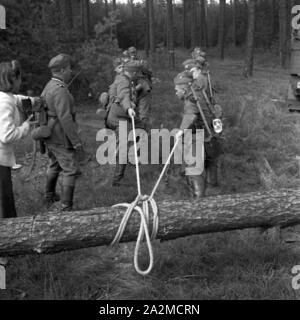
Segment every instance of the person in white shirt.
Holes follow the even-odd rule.
[[[30,131],[30,119],[28,119],[22,123],[19,109],[22,103],[22,99],[27,99],[28,97],[15,94],[20,90],[21,82],[21,68],[19,62],[15,60],[11,62],[4,62],[0,63],[0,218],[12,218],[17,216],[15,206],[12,184],[11,173],[11,169],[16,163],[14,152],[14,143],[19,140],[28,135]],[[33,103],[35,98],[31,98]]]

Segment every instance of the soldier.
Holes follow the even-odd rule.
[[[214,129],[212,125],[214,119],[222,119],[222,109],[220,105],[215,104],[212,97],[209,89],[208,76],[207,72],[203,72],[203,68],[205,65],[205,60],[201,59],[196,60],[192,59],[189,59],[185,61],[184,60],[183,64],[187,72],[189,72],[193,79],[193,86],[197,95],[198,99],[203,111],[204,115],[213,131]],[[220,151],[219,139],[213,138],[212,142],[206,145],[206,151],[213,155],[206,161],[207,177],[208,186],[213,188],[218,187],[218,158]]]
[[[143,126],[140,120],[137,116],[135,110],[137,103],[137,96],[135,91],[136,82],[136,78],[141,69],[141,64],[135,61],[132,61],[125,64],[124,68],[124,72],[116,76],[115,80],[109,89],[110,103],[109,111],[107,119],[107,126],[111,129],[115,130],[117,138],[119,137],[119,129],[120,121],[126,121],[128,130],[129,132],[131,128],[131,116],[136,116],[135,121],[136,127],[143,127]],[[127,155],[119,155],[119,142],[117,139],[117,161],[112,184],[114,186],[120,186],[120,182],[124,176],[126,164],[120,164],[127,161]],[[121,157],[126,157],[126,159],[121,159]]]
[[[147,62],[139,57],[136,47],[130,47],[127,51],[129,59],[134,62],[138,62],[141,66],[139,73],[136,78],[138,98],[137,106],[135,110],[139,118],[143,123],[144,127],[148,129],[149,127],[149,117],[151,108],[152,98],[151,94],[152,88],[152,73],[149,69]]]
[[[71,80],[72,75],[71,56],[64,54],[60,54],[51,59],[48,66],[52,74],[52,78],[47,84],[42,93],[48,109],[48,115],[49,121],[53,119],[57,121],[53,127],[51,136],[45,140],[46,145],[50,162],[47,172],[47,176],[45,192],[45,199],[48,207],[56,201],[59,201],[59,197],[56,195],[55,190],[59,174],[62,173],[63,178],[62,182],[61,211],[71,211],[73,206],[73,199],[76,179],[80,175],[79,162],[83,160],[84,153],[82,143],[78,133],[78,127],[75,120],[74,101],[73,97],[68,89],[67,83]]]
[[[110,87],[109,91],[108,92],[104,92],[100,95],[99,99],[100,107],[101,108],[97,109],[96,114],[100,115],[104,112],[106,113],[104,117],[105,117],[105,124],[107,127],[107,118],[113,97],[114,88],[112,87],[119,81],[115,81],[119,76],[119,75],[123,74],[124,70],[124,63],[123,58],[116,58],[113,62],[114,72],[115,70],[116,75],[114,81]]]
[[[194,134],[196,129],[205,129],[205,141],[204,145],[205,153],[205,161],[204,166],[192,165],[186,165],[185,172],[187,180],[191,193],[194,198],[200,198],[205,196],[207,171],[212,170],[210,169],[214,164],[219,152],[217,142],[213,139],[207,141],[208,133],[198,107],[194,96],[190,87],[194,85],[194,80],[189,72],[184,71],[176,76],[174,80],[176,94],[178,98],[184,102],[184,113],[181,125],[177,137],[183,135],[185,129],[192,129]],[[204,103],[202,109],[205,116],[206,120],[211,128],[212,116]],[[185,140],[185,143],[190,147],[186,150],[191,150],[191,148],[196,148],[196,143],[195,136],[193,133],[192,141]],[[202,89],[206,84],[206,79],[202,75]],[[198,78],[198,86],[200,80]]]

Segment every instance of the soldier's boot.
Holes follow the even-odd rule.
[[[191,196],[195,199],[199,199],[205,197],[206,181],[204,180],[206,180],[204,175],[199,175],[201,176],[188,176],[187,178]]]
[[[218,168],[217,164],[214,163],[209,165],[206,170],[207,172],[207,194],[208,196],[212,196],[220,194],[221,190],[218,179]]]
[[[123,178],[125,173],[126,165],[127,164],[116,164],[116,165],[113,178],[112,185],[113,187],[117,187],[120,186],[120,182]]]
[[[62,189],[61,206],[61,210],[64,211],[72,211],[73,207],[73,200],[75,187],[73,186],[63,186]]]
[[[207,179],[208,185],[212,186],[213,187],[217,187],[219,186],[218,177],[218,168],[217,164],[212,164],[207,167]]]
[[[48,208],[54,203],[58,201],[60,201],[60,197],[56,192],[56,186],[58,178],[59,177],[58,174],[50,174],[52,175],[47,175],[45,190],[45,192],[44,201],[47,208]]]

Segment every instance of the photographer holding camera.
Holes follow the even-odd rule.
[[[81,173],[79,167],[80,162],[84,161],[85,155],[79,134],[79,130],[75,120],[74,99],[69,90],[67,83],[72,79],[72,74],[71,57],[66,54],[60,54],[51,59],[48,66],[52,74],[52,79],[48,82],[41,95],[47,105],[49,122],[54,119],[56,120],[52,126],[50,137],[46,138],[45,142],[50,160],[49,166],[47,172],[45,195],[46,204],[49,208],[55,201],[61,201],[61,211],[71,211],[73,206],[73,199],[76,179]],[[55,192],[57,182],[60,172],[63,176],[62,187],[62,194],[60,199]]]
[[[22,100],[29,98],[27,97],[15,94],[19,92],[21,84],[21,68],[18,61],[15,60],[11,62],[4,62],[0,63],[0,218],[13,218],[17,216],[14,199],[11,174],[11,169],[16,163],[13,146],[15,142],[28,135],[30,130],[30,118],[21,123],[22,114],[18,110],[22,108]],[[34,104],[35,98],[30,98],[32,103]]]

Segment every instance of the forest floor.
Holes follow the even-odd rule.
[[[154,241],[154,268],[149,276],[143,277],[136,273],[133,266],[134,243],[122,244],[115,248],[99,247],[52,255],[13,257],[7,272],[7,290],[0,292],[1,299],[196,299],[300,299],[300,292],[292,289],[292,267],[300,264],[300,242],[298,250],[281,241],[278,230],[273,229],[264,233],[259,230],[246,230],[194,236],[161,243]],[[288,85],[288,72],[279,68],[274,59],[265,53],[258,54],[253,78],[242,78],[243,66],[242,56],[235,54],[221,62],[211,52],[209,56],[213,81],[219,103],[223,106],[225,115],[225,130],[224,153],[221,159],[220,172],[220,194],[246,192],[282,187],[300,187],[300,169],[296,156],[300,156],[300,115],[287,113],[280,105],[275,105],[270,99],[285,99]],[[97,147],[96,136],[101,124],[94,114],[98,105],[90,103],[78,107],[78,117],[86,148],[94,159],[85,167],[76,187],[75,202],[76,209],[85,209],[132,201],[137,193],[133,165],[126,170],[125,187],[111,188],[112,167],[99,165],[95,159]],[[181,69],[181,62],[189,57],[188,51],[177,51],[176,71],[169,71],[167,67],[167,57],[162,55],[154,67],[155,75],[161,81],[153,87],[152,128],[176,128],[180,124],[182,108],[174,93],[173,78]],[[18,147],[18,162],[23,163],[26,168],[14,173],[14,184],[18,213],[22,215],[30,215],[45,211],[42,201],[47,158],[40,155],[34,169],[29,178],[25,179],[24,175],[30,161],[30,140]],[[175,167],[171,172],[169,186],[163,182],[155,199],[171,199],[188,198],[187,186]],[[143,193],[149,193],[161,166],[142,166],[142,177]],[[262,178],[260,168],[267,163],[270,176]],[[147,262],[147,257],[141,257],[142,262]]]

